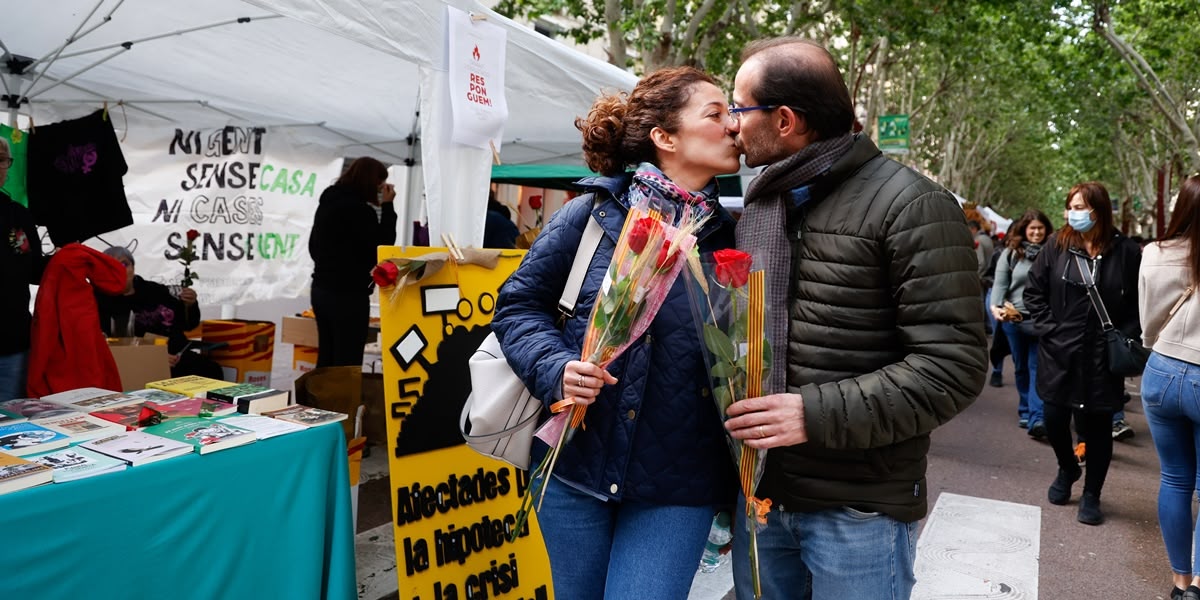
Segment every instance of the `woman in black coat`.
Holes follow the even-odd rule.
[[[1095,526],[1103,521],[1099,500],[1112,455],[1112,415],[1123,406],[1124,378],[1109,372],[1101,322],[1090,301],[1077,256],[1092,275],[1113,324],[1133,339],[1140,339],[1137,279],[1141,256],[1140,247],[1114,229],[1111,201],[1105,187],[1094,182],[1075,185],[1067,194],[1066,224],[1048,240],[1030,271],[1024,299],[1040,337],[1037,391],[1044,401],[1047,437],[1054,451],[1060,471],[1048,491],[1048,501],[1059,506],[1069,502],[1072,484],[1083,475],[1073,452],[1070,425],[1072,411],[1077,411],[1077,428],[1088,441],[1087,472],[1078,512],[1078,521]]]
[[[388,175],[386,166],[374,158],[360,157],[351,164],[335,183],[321,194],[309,241],[309,251],[314,263],[311,297],[318,330],[318,367],[335,366],[361,366],[368,333],[369,301],[373,287],[371,272],[377,261],[377,246],[395,244],[397,216],[392,203],[395,197],[394,187],[386,182]]]

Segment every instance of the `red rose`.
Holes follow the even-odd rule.
[[[665,271],[670,269],[675,263],[679,254],[677,248],[674,252],[670,251],[670,244],[669,240],[664,240],[660,249],[656,262],[656,268]]]
[[[529,197],[528,204],[531,209],[537,210],[541,209],[543,204],[541,195],[535,195]]]
[[[628,233],[628,244],[631,250],[636,254],[640,254],[643,250],[652,236],[657,235],[661,238],[661,224],[655,219],[647,217],[636,221],[630,229]]]
[[[395,285],[400,275],[398,267],[392,262],[386,261],[376,265],[373,269],[371,275],[376,285],[381,288],[387,288]]]
[[[188,242],[192,242],[200,236],[200,234],[196,229],[191,229],[186,232],[186,238]]]
[[[752,255],[733,249],[724,249],[715,252],[713,256],[716,262],[715,275],[718,284],[724,287],[730,286],[734,288],[739,288],[746,285],[752,264]]]

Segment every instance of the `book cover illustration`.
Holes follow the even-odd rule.
[[[186,395],[159,389],[148,388],[125,393],[126,395],[140,399],[142,401],[156,402],[160,404],[188,398]]]
[[[118,432],[124,430],[121,426],[113,422],[101,419],[85,413],[77,413],[70,415],[66,415],[39,420],[37,424],[72,437],[77,441],[83,441]]]
[[[27,488],[49,482],[52,478],[52,470],[41,464],[11,455],[0,453],[0,494]]]
[[[212,451],[255,441],[257,437],[254,432],[224,422],[201,417],[183,417],[169,420],[161,424],[143,429],[145,433],[184,443],[189,444],[202,454]]]
[[[19,398],[0,402],[0,409],[17,414],[29,420],[33,420],[76,413],[80,411],[51,402],[34,398]]]
[[[123,461],[80,447],[72,447],[44,454],[29,457],[30,460],[52,468],[54,481],[58,483],[75,480],[126,469],[128,465]]]
[[[147,388],[159,389],[190,396],[203,396],[207,391],[230,386],[229,382],[193,375],[146,383]]]
[[[45,428],[31,422],[24,422],[0,426],[0,449],[16,456],[23,456],[63,447],[69,443],[70,437],[59,432]]]
[[[164,459],[191,453],[193,446],[136,430],[85,442],[81,446],[108,456],[117,458],[135,467]]]
[[[159,402],[147,401],[146,406],[160,412],[165,418],[192,417],[208,417],[228,415],[236,412],[236,407],[230,403],[204,398],[183,398],[167,402]]]
[[[135,404],[107,408],[89,413],[94,417],[122,425],[130,430],[150,424],[156,424],[162,420],[161,414],[146,406],[146,402]]]
[[[64,406],[87,412],[103,409],[109,407],[129,404],[137,402],[137,399],[114,391],[90,387],[63,392],[42,397],[42,400]]]
[[[266,416],[310,427],[339,422],[348,418],[347,414],[301,405],[294,405],[283,409],[262,413]]]

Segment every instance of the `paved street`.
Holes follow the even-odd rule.
[[[1098,527],[1084,526],[1075,520],[1081,483],[1076,484],[1071,504],[1059,507],[1046,502],[1046,489],[1056,474],[1052,452],[1046,443],[1033,441],[1016,424],[1016,392],[1012,382],[1011,363],[1006,364],[1004,388],[987,387],[974,406],[935,433],[930,459],[931,508],[943,492],[948,494],[943,516],[935,514],[931,519],[954,518],[942,528],[921,524],[931,532],[928,540],[923,536],[918,573],[933,573],[920,581],[914,599],[953,599],[969,597],[1071,600],[1151,600],[1164,598],[1171,585],[1156,518],[1158,464],[1132,379],[1129,385],[1135,398],[1127,407],[1127,419],[1138,433],[1132,440],[1117,443],[1102,503],[1108,522]],[[361,599],[396,598],[396,576],[392,556],[387,480],[385,476],[361,485],[358,551]],[[732,598],[729,568],[698,576],[690,600],[722,600]],[[996,545],[997,526],[988,524],[1002,514],[1030,517],[1029,532],[998,535],[1009,546],[1034,543],[1028,552],[1006,556],[1005,544]],[[386,464],[379,453],[367,461],[364,477],[382,477]],[[1037,582],[1035,589],[1024,589],[1016,583],[1029,576]],[[1003,517],[1014,531],[1018,529],[1015,517]],[[979,503],[974,514],[960,507]],[[929,547],[927,541],[934,541],[942,547]],[[936,529],[952,535],[933,535]]]

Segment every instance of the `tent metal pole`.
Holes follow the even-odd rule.
[[[352,142],[350,145],[357,145],[370,148],[382,154],[397,159],[401,164],[404,160],[403,158],[371,143],[360,141],[346,134],[326,126],[323,122],[315,125],[321,129],[343,138]]]
[[[31,94],[32,88],[32,84],[27,90],[24,95],[24,99],[31,100],[42,94],[59,86],[103,63],[106,62],[127,51],[126,49],[121,49],[97,61],[90,64],[67,76],[58,79],[51,85],[36,92]],[[35,83],[40,80],[42,73],[38,77],[34,82]]]
[[[53,56],[49,61],[46,68],[41,69],[37,76],[24,91],[32,90],[34,86],[41,78],[66,47],[79,39],[82,35],[86,35],[111,20],[111,16],[124,0],[119,0],[117,5],[97,24],[82,34],[79,33],[96,12],[103,4],[106,0],[99,0],[89,13],[79,24],[74,32],[57,48],[28,66],[26,70],[31,69],[35,66],[45,61],[47,57]],[[21,95],[26,95],[23,91]]]
[[[283,17],[277,14],[270,14],[256,17],[243,17],[192,27],[132,40],[101,46],[59,56],[59,59],[71,58],[118,47],[126,47],[145,42],[152,41],[168,37],[173,37],[193,32],[216,28],[232,24],[249,23],[253,21],[261,21]]]

